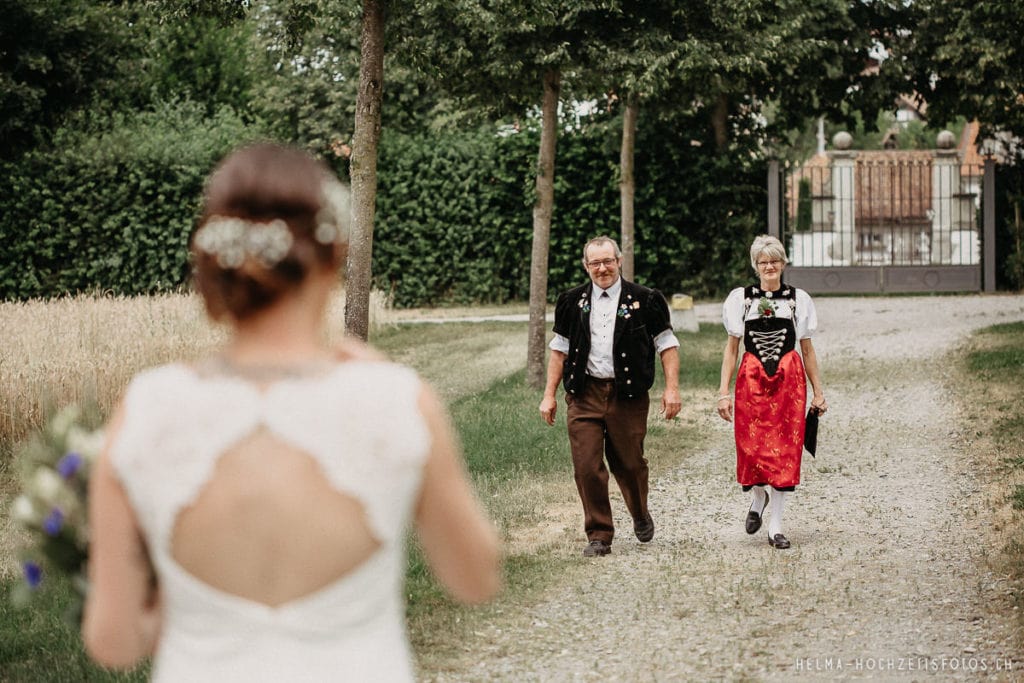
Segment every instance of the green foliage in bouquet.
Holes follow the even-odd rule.
[[[103,433],[95,426],[100,422],[92,413],[70,405],[56,413],[39,433],[32,437],[20,451],[18,457],[21,473],[22,492],[13,502],[10,513],[12,519],[30,533],[30,542],[21,554],[24,582],[12,589],[11,600],[18,606],[28,606],[38,591],[43,590],[52,582],[70,581],[73,599],[66,618],[77,627],[80,622],[87,586],[86,574],[89,543],[87,495],[90,470],[103,445]]]

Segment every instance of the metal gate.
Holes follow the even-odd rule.
[[[786,274],[786,281],[814,293],[934,292],[995,291],[994,248],[994,164],[990,158],[982,164],[965,164],[955,148],[934,150],[830,151],[799,165],[785,165],[774,160],[769,166],[769,232],[784,241],[790,261]]]

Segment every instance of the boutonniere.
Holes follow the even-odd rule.
[[[578,302],[578,306],[584,314],[589,313],[591,309],[590,303],[585,294]]]
[[[631,315],[629,311],[630,309],[628,304],[622,303],[617,312],[617,316],[626,319],[630,319]]]
[[[636,310],[640,308],[640,302],[638,301],[634,301],[632,304],[632,309]]]
[[[777,310],[777,303],[764,296],[763,295],[759,301],[757,310],[762,318],[768,318],[775,317]]]

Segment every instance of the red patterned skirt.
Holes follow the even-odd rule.
[[[806,383],[804,366],[800,356],[794,349],[783,356],[774,375],[768,376],[758,358],[750,353],[745,353],[741,361],[736,381],[734,422],[737,453],[737,480],[745,489],[755,485],[770,485],[778,489],[790,489],[799,484],[806,415]]]

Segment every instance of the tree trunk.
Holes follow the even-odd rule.
[[[728,109],[729,101],[727,96],[724,93],[719,95],[716,99],[714,108],[711,114],[711,123],[714,133],[716,148],[718,152],[725,152],[728,142]]]
[[[553,184],[558,118],[558,105],[560,86],[560,71],[554,70],[545,73],[543,79],[542,126],[536,180],[536,200],[533,211],[533,235],[531,261],[527,373],[527,381],[531,387],[539,389],[544,387],[546,380],[545,346],[546,334],[546,315],[549,247],[554,195]]]
[[[383,76],[384,38],[383,0],[364,0],[362,21],[360,70],[350,171],[352,190],[352,223],[346,272],[345,330],[348,335],[364,340],[368,338],[373,234],[377,183],[377,167],[378,145],[381,127],[381,111]]]
[[[622,267],[622,277],[630,281],[634,281],[635,216],[634,209],[635,187],[634,167],[635,151],[635,138],[639,105],[637,97],[631,93],[627,99],[627,105],[624,112],[620,157],[621,246],[623,256]]]

